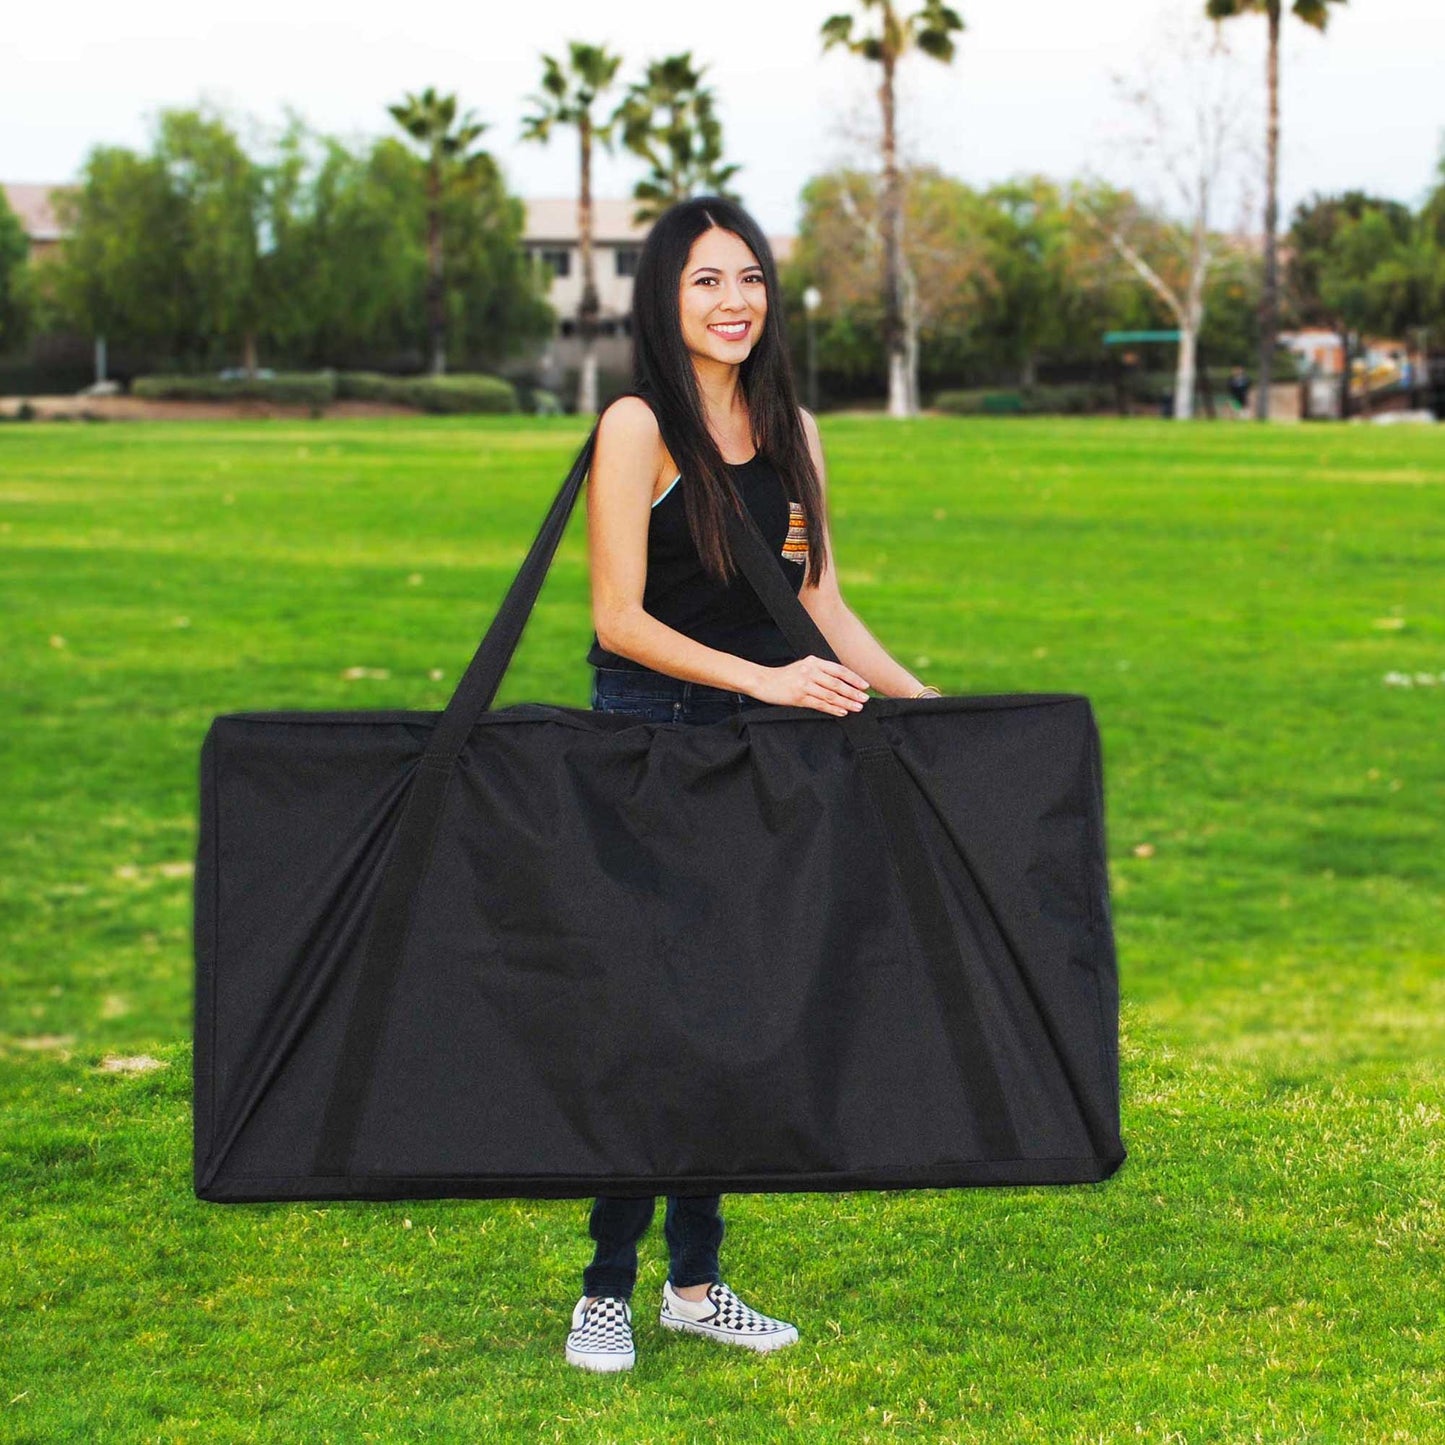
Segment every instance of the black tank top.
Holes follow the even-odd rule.
[[[705,645],[765,665],[783,665],[798,660],[800,656],[770,615],[740,569],[724,587],[706,572],[689,533],[680,475],[651,507],[642,609],[666,625]],[[726,464],[735,486],[796,594],[802,587],[808,555],[803,507],[788,498],[780,473],[759,453],[743,464]],[[644,670],[642,664],[602,648],[594,630],[586,661],[596,667]]]

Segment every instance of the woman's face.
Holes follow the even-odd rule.
[[[762,268],[747,245],[734,233],[714,227],[701,234],[693,244],[680,279],[679,310],[684,343],[695,356],[734,365],[746,359],[757,342],[766,315],[768,301]]]

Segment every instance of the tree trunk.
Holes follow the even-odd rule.
[[[1342,368],[1340,384],[1339,413],[1341,421],[1347,421],[1351,415],[1351,398],[1350,391],[1351,369],[1351,356],[1350,339],[1348,329],[1342,327],[1339,333],[1342,356]]]
[[[1258,420],[1268,420],[1278,311],[1278,262],[1277,249],[1279,130],[1279,78],[1281,11],[1281,0],[1270,0],[1268,15],[1267,91],[1268,101],[1264,255],[1264,271],[1260,310],[1260,348],[1255,413]]]
[[[907,416],[916,416],[920,409],[918,373],[919,369],[919,341],[920,323],[916,280],[904,256],[900,254],[900,273],[904,346],[904,383],[906,394]]]
[[[1177,420],[1192,419],[1196,366],[1197,333],[1192,324],[1186,321],[1181,323],[1174,392],[1173,417]]]
[[[888,415],[895,417],[912,416],[901,299],[902,207],[896,152],[894,75],[895,58],[885,51],[880,96],[883,114],[883,219],[885,307],[883,334],[888,366]]]
[[[595,283],[593,252],[593,212],[591,188],[591,137],[590,116],[584,111],[579,122],[580,158],[580,189],[578,211],[579,246],[581,258],[582,292],[578,315],[578,323],[581,357],[577,409],[580,415],[594,415],[598,408],[598,387],[596,345],[597,321],[600,305]]]
[[[257,343],[254,331],[247,330],[243,336],[242,349],[242,369],[248,378],[254,378],[258,368]]]
[[[1202,221],[1203,207],[1196,222],[1193,254],[1188,290],[1182,312],[1178,317],[1180,337],[1175,386],[1174,417],[1179,420],[1193,419],[1196,382],[1198,345],[1205,314],[1205,291],[1208,268],[1208,236]]]
[[[1196,347],[1196,394],[1204,415],[1210,420],[1216,420],[1217,416],[1213,391],[1209,373],[1209,366],[1201,339]]]
[[[444,374],[446,367],[445,316],[445,296],[443,266],[443,243],[440,160],[434,158],[428,170],[427,197],[427,241],[428,271],[426,287],[426,304],[431,355],[429,372],[436,377]]]

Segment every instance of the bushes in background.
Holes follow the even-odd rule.
[[[956,415],[1081,415],[1113,411],[1118,403],[1113,387],[1102,385],[1076,384],[1072,385],[1047,385],[1015,390],[963,390],[938,392],[932,405],[937,410]]]
[[[402,377],[375,373],[322,371],[311,373],[278,373],[247,378],[227,378],[203,375],[160,375],[139,377],[132,383],[131,394],[142,399],[193,401],[250,400],[321,407],[337,399],[364,400],[403,406],[434,414],[514,413],[520,409],[514,385],[500,378],[484,374]]]
[[[202,375],[158,375],[137,377],[131,384],[131,394],[142,399],[192,401],[255,400],[282,403],[323,406],[337,396],[336,379],[332,372],[278,373],[250,378],[226,378]]]
[[[343,372],[336,375],[336,395],[341,398],[372,401],[412,407],[427,412],[441,414],[477,413],[511,413],[519,410],[516,391],[512,384],[498,377],[482,374],[404,377],[362,372]]]

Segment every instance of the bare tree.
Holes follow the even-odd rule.
[[[1107,214],[1077,194],[1074,199],[1080,211],[1092,218],[1119,257],[1164,302],[1180,333],[1176,367],[1173,415],[1180,420],[1192,417],[1199,335],[1204,323],[1209,275],[1222,259],[1228,242],[1215,228],[1217,215],[1232,193],[1241,217],[1249,211],[1248,178],[1257,163],[1248,139],[1254,120],[1225,37],[1197,21],[1165,25],[1162,42],[1151,46],[1139,78],[1113,77],[1128,116],[1122,143],[1143,182],[1138,191],[1152,204],[1138,205],[1126,194]]]

